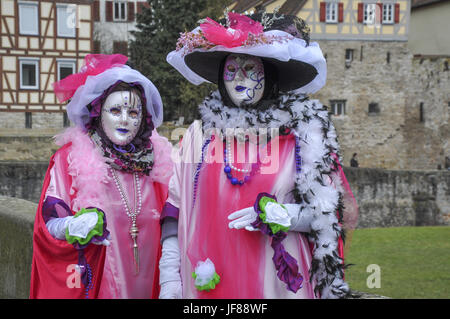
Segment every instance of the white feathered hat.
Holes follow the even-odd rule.
[[[204,19],[199,27],[190,32],[182,33],[177,44],[177,49],[168,54],[167,61],[184,76],[187,80],[196,85],[206,82],[218,83],[220,64],[227,55],[231,53],[245,54],[258,57],[275,66],[278,71],[279,87],[281,91],[290,91],[295,90],[299,93],[310,94],[316,92],[326,84],[326,61],[318,44],[314,42],[310,43],[307,27],[303,20],[293,16],[276,16],[276,14],[262,14],[247,16],[231,12],[226,15],[227,21],[225,26],[209,18]]]
[[[88,54],[85,59],[85,64],[82,68],[79,73],[73,74],[53,84],[55,93],[60,102],[71,99],[67,106],[67,113],[70,121],[74,122],[78,126],[85,128],[86,124],[90,121],[90,111],[87,106],[93,101],[100,96],[110,87],[119,81],[136,84],[140,85],[144,91],[147,111],[152,117],[152,122],[155,128],[162,124],[163,118],[163,104],[158,90],[150,80],[139,72],[124,64],[128,61],[128,57],[118,54],[109,55],[99,54]]]

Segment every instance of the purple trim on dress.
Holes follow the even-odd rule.
[[[179,209],[173,205],[168,202],[166,202],[162,210],[160,218],[161,225],[166,217],[171,217],[177,220],[178,220],[179,216]]]
[[[257,215],[256,221],[251,224],[254,228],[258,228],[262,233],[272,237],[272,241],[271,246],[274,251],[273,261],[276,269],[278,278],[282,281],[287,284],[287,289],[295,293],[301,288],[302,288],[303,278],[299,272],[298,263],[284,248],[282,241],[287,237],[287,233],[280,231],[275,234],[273,234],[268,224],[264,223],[258,215],[262,212],[259,206],[259,201],[265,196],[277,200],[275,196],[267,193],[259,193],[254,204],[254,208]]]
[[[70,216],[72,215],[72,212],[68,205],[62,200],[58,198],[50,196],[47,196],[47,197],[44,202],[42,208],[42,216],[45,223],[46,223],[52,218],[58,218]],[[56,206],[56,205],[60,206],[62,208],[67,212],[67,216],[60,216],[57,211]]]
[[[73,244],[74,248],[78,251],[78,264],[80,271],[81,276],[81,280],[85,288],[85,298],[88,299],[89,297],[89,291],[93,289],[93,279],[91,267],[87,261],[84,253],[84,249],[91,243],[100,243],[108,237],[110,233],[107,229],[107,225],[106,216],[103,210],[95,207],[86,207],[89,209],[95,208],[103,213],[103,232],[102,236],[94,236],[90,241],[90,242],[84,245],[81,245],[77,243]]]

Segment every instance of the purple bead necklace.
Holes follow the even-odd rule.
[[[232,160],[231,155],[232,157],[231,147],[227,139],[226,143],[226,147],[224,147],[224,162],[225,166],[224,168],[224,172],[227,176],[228,179],[232,185],[237,185],[242,186],[246,182],[250,181],[251,176],[255,175],[259,170],[260,163],[259,158],[259,152],[258,155],[257,162],[252,164],[252,169],[241,169],[237,168],[232,165]],[[232,175],[232,171],[235,171],[245,173],[250,173],[247,175],[242,179],[240,180]]]
[[[255,175],[259,170],[260,163],[259,158],[259,152],[258,154],[257,163],[253,163],[251,170],[244,170],[240,169],[239,172],[250,172],[250,175],[246,175],[242,181],[232,176],[232,170],[239,170],[232,166],[227,159],[227,147],[224,147],[224,164],[225,162],[224,172],[232,185],[239,185],[241,186],[245,183],[249,181],[251,176]],[[206,140],[202,147],[201,160],[198,164],[196,170],[194,178],[193,202],[192,209],[195,204],[197,196],[198,183],[200,171],[203,164],[204,159],[205,151],[207,147],[214,137]],[[297,174],[301,172],[302,168],[302,159],[300,153],[301,148],[299,138],[295,135],[295,156],[296,170]]]
[[[197,166],[194,178],[194,185],[193,202],[192,209],[194,206],[196,201],[198,184],[199,175],[204,159],[205,150],[209,144],[211,142],[212,138],[208,139],[207,139],[202,147],[201,160],[197,165]]]
[[[296,141],[295,148],[295,152],[296,170],[297,174],[301,172],[302,168],[302,159],[300,154],[300,150],[301,150],[299,138],[296,135],[295,138],[295,143]]]

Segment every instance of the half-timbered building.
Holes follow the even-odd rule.
[[[85,55],[92,52],[93,21],[92,16],[92,1],[88,0],[69,1],[65,0],[42,0],[38,1],[2,0],[0,6],[0,128],[32,128],[34,123],[42,123],[47,126],[61,127],[69,124],[65,115],[65,106],[57,101],[53,92],[52,84],[57,81],[77,71],[82,66]]]
[[[94,46],[93,50],[97,53],[103,53],[107,54],[118,53],[128,55],[128,45],[132,37],[131,31],[136,31],[136,21],[137,15],[143,11],[144,7],[148,7],[147,1],[143,0],[94,0],[93,9],[94,29],[93,42]]]

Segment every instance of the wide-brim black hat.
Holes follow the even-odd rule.
[[[280,91],[291,91],[306,85],[312,81],[318,74],[316,68],[310,64],[298,60],[281,61],[273,58],[261,57],[262,60],[273,65],[277,71],[278,75],[278,83]],[[213,83],[218,84],[219,80],[220,68],[222,61],[231,53],[227,51],[217,51],[209,52],[195,51],[185,56],[184,60],[186,64],[190,69],[201,77]]]
[[[326,62],[318,44],[309,42],[309,37],[305,39],[304,35],[298,27],[298,23],[291,23],[299,18],[288,18],[278,19],[275,27],[268,28],[254,37],[256,41],[245,42],[240,45],[229,47],[219,44],[209,42],[207,47],[203,46],[205,35],[197,28],[180,39],[178,45],[178,50],[170,52],[166,60],[173,66],[187,79],[192,83],[197,85],[207,81],[218,84],[221,64],[230,53],[243,54],[259,57],[265,62],[273,65],[278,72],[278,87],[282,91],[300,90],[299,93],[314,93],[324,86],[326,81]],[[219,32],[221,27],[217,24]]]

